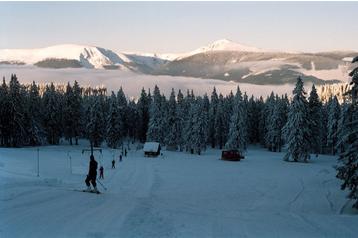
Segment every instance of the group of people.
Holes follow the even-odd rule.
[[[96,185],[97,185],[96,180],[97,176],[97,172],[98,164],[93,155],[91,155],[90,158],[89,167],[89,171],[87,176],[85,182],[87,186],[87,191],[91,191],[91,186],[90,186],[92,183],[94,193],[95,192],[98,192]],[[99,169],[100,175],[99,174],[99,179],[104,179],[104,169],[102,165],[101,165]],[[115,169],[115,161],[113,158],[112,163],[112,169]],[[123,151],[119,157],[119,161],[121,162],[122,160]],[[127,155],[127,151],[125,148],[125,152],[124,153],[126,157]]]

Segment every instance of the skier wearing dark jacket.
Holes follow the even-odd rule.
[[[95,192],[97,192],[96,183],[97,170],[98,164],[95,159],[93,155],[90,156],[89,171],[87,177],[85,181],[85,182],[87,186],[87,190],[90,191],[90,181],[93,187]]]

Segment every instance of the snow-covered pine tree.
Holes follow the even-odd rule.
[[[150,110],[149,113],[150,117],[148,127],[147,135],[147,139],[148,141],[152,141],[159,142],[163,144],[164,143],[163,138],[164,130],[163,126],[164,126],[162,115],[163,116],[161,109],[162,101],[162,97],[160,93],[160,91],[157,85],[155,85],[154,93],[153,96],[153,100],[150,106]]]
[[[200,155],[202,151],[206,149],[207,129],[207,117],[206,113],[204,109],[204,103],[202,98],[200,96],[195,100],[193,100],[190,106],[187,123],[185,129],[185,136],[186,142],[185,140],[187,150],[192,153],[196,153]]]
[[[69,141],[71,145],[73,144],[72,140],[75,136],[75,132],[74,134],[75,128],[74,122],[73,107],[72,105],[73,101],[74,95],[72,87],[68,82],[66,89],[64,97],[64,113],[63,117],[64,125],[64,134],[65,138]]]
[[[323,131],[322,122],[322,104],[319,99],[315,86],[313,83],[312,87],[308,101],[310,120],[310,136],[311,152],[317,154],[322,153],[322,129]]]
[[[339,159],[339,165],[337,168],[337,178],[343,180],[343,184],[341,186],[342,190],[346,189],[350,190],[348,197],[349,199],[353,199],[354,201],[353,207],[358,209],[358,66],[349,74],[352,78],[351,84],[353,84],[351,91],[349,92],[351,96],[351,103],[347,114],[348,118],[347,123],[345,123],[344,129],[345,135],[338,144],[344,143],[345,150],[340,154]],[[358,62],[358,56],[353,59],[352,63]]]
[[[288,115],[288,119],[283,129],[284,134],[287,145],[287,152],[283,159],[288,162],[291,157],[295,162],[299,161],[303,161],[307,162],[310,157],[309,150],[310,152],[309,123],[309,114],[308,103],[306,99],[306,94],[303,87],[303,82],[300,76],[299,78],[298,76],[296,85],[293,91],[293,99],[289,109]]]
[[[328,112],[328,118],[327,137],[327,145],[331,148],[331,152],[334,156],[336,153],[336,149],[338,137],[338,124],[340,113],[340,106],[336,96],[335,96],[329,101]]]
[[[268,130],[266,139],[268,144],[268,149],[275,152],[277,151],[281,152],[281,149],[283,144],[282,133],[282,129],[286,122],[286,118],[285,103],[283,99],[281,99],[276,95],[275,103],[274,105],[274,109],[270,119],[268,122],[269,122]]]
[[[180,88],[177,95],[177,105],[176,109],[177,113],[177,123],[178,127],[177,134],[177,141],[179,148],[180,151],[183,151],[185,144],[184,136],[185,130],[184,132],[185,127],[187,111],[185,111],[185,105],[184,96],[181,91]]]
[[[110,148],[117,148],[121,143],[123,137],[123,133],[122,124],[123,123],[122,118],[120,113],[119,104],[117,100],[117,98],[113,90],[110,98],[109,101],[110,108],[109,106],[109,111],[107,119],[106,138],[107,143]]]
[[[28,138],[28,142],[30,146],[33,146],[42,144],[44,135],[44,131],[41,124],[42,120],[42,116],[41,109],[42,107],[41,98],[39,94],[39,89],[35,82],[33,82],[30,87],[29,89],[27,103],[26,107],[26,111],[28,123],[27,132]]]
[[[273,92],[272,91],[270,95],[267,99],[265,103],[264,112],[264,117],[261,119],[265,120],[264,136],[265,140],[265,147],[272,151],[272,149],[270,143],[269,133],[271,129],[270,127],[273,126],[272,119],[272,118],[274,111],[276,102],[275,100],[275,96]]]
[[[149,113],[150,99],[146,93],[145,89],[143,87],[141,93],[141,94],[139,99],[137,103],[137,111],[138,115],[137,128],[137,138],[138,138],[140,142],[144,143],[146,140],[146,136],[148,128],[149,118]]]
[[[224,135],[225,125],[224,126],[225,121],[224,107],[224,101],[222,93],[221,95],[220,93],[219,97],[214,123],[214,135],[215,139],[214,139],[219,147],[219,149],[222,149],[225,143],[225,139]]]
[[[232,115],[230,121],[230,127],[228,137],[228,139],[225,145],[225,148],[228,149],[238,150],[241,154],[245,151],[247,144],[247,131],[246,116],[246,112],[244,106],[241,92],[239,87],[238,85],[236,94],[234,100],[234,106]]]
[[[58,94],[53,83],[51,83],[50,86],[46,84],[46,88],[43,96],[44,116],[44,127],[46,134],[48,143],[53,145],[54,144],[59,144],[60,139],[62,130],[62,115],[60,98]]]
[[[89,120],[87,121],[86,130],[87,137],[90,141],[91,145],[95,147],[100,147],[104,139],[104,135],[105,133],[104,129],[105,123],[102,123],[105,121],[103,115],[101,108],[100,96],[95,94],[95,95],[91,96],[90,99],[90,104],[88,114],[89,112]]]
[[[136,104],[134,100],[129,100],[128,105],[127,119],[128,118],[132,119],[127,121],[128,131],[128,136],[134,140],[138,134],[138,131],[136,130],[140,129],[136,127],[136,125],[139,119],[139,115],[137,109]]]
[[[128,118],[128,103],[124,92],[122,87],[121,86],[117,93],[118,106],[120,115],[121,125],[121,133],[123,136],[123,137],[127,136],[128,132],[128,125],[130,120],[133,120],[130,118]]]
[[[9,85],[9,101],[11,102],[9,105],[9,113],[7,116],[9,120],[10,146],[15,147],[21,146],[24,144],[26,136],[26,132],[24,116],[25,112],[25,96],[23,93],[22,87],[17,79],[16,74],[11,75],[11,79]]]
[[[219,99],[216,90],[215,86],[211,95],[211,98],[209,112],[209,122],[208,131],[208,141],[212,148],[215,148],[217,143],[215,139],[215,120],[217,112],[218,103]]]
[[[172,89],[168,103],[168,115],[167,113],[168,132],[166,137],[166,142],[167,146],[172,148],[172,149],[176,150],[179,142],[179,130],[178,123],[177,106],[174,89]]]
[[[259,123],[258,121],[258,138],[261,145],[264,146],[265,144],[265,126],[266,128],[265,121],[265,103],[262,96],[260,96],[260,97],[256,102],[256,106]]]
[[[77,81],[75,81],[73,86],[72,89],[73,94],[71,106],[72,113],[73,117],[72,124],[74,128],[73,133],[75,134],[73,134],[75,138],[75,144],[78,145],[78,140],[81,135],[81,133],[83,130],[83,124],[84,124],[81,119],[81,115],[83,108],[82,93],[82,89],[79,85]]]
[[[349,128],[345,126],[349,123],[350,115],[350,104],[349,104],[346,102],[344,102],[341,106],[341,112],[340,117],[338,122],[337,137],[337,148],[338,153],[343,153],[346,149],[348,145],[348,141],[346,140],[349,139],[345,137]]]
[[[10,126],[9,127],[10,122],[9,113],[10,106],[9,93],[9,89],[6,83],[5,78],[3,78],[3,81],[1,86],[0,87],[0,146],[10,146],[10,130],[9,132]]]

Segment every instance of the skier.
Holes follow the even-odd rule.
[[[104,169],[102,165],[99,170],[100,170],[100,174],[99,178],[102,179],[104,179],[104,173],[103,175]]]
[[[115,160],[113,158],[112,163],[112,169],[116,168],[115,167]]]
[[[127,149],[125,149],[125,158],[127,155]]]
[[[95,159],[93,155],[90,156],[89,171],[87,177],[85,181],[85,182],[87,186],[87,191],[91,191],[90,183],[90,181],[92,185],[94,189],[93,188],[93,192],[98,192],[97,188],[96,187],[96,182],[97,170],[98,164]]]
[[[122,155],[120,155],[119,160],[121,163],[122,159]]]

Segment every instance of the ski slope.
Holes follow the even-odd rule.
[[[97,151],[95,155],[97,161],[104,166],[104,180],[100,180],[107,188],[107,192],[98,184],[99,190],[105,193],[100,195],[72,191],[84,187],[84,181],[88,167],[89,153],[81,154],[83,146],[72,146],[63,145],[40,147],[40,176],[37,178],[37,148],[0,149],[0,238],[31,237],[224,237],[356,237],[358,230],[358,219],[352,212],[345,198],[345,192],[339,190],[340,182],[335,177],[335,171],[332,166],[336,164],[336,158],[331,156],[319,156],[307,164],[282,162],[283,153],[272,153],[260,148],[251,147],[248,151],[245,160],[238,162],[220,161],[220,150],[208,150],[201,156],[180,152],[163,151],[163,155],[156,158],[145,158],[141,150],[136,150],[134,144],[122,162],[118,162],[119,150],[104,149],[102,158]],[[116,159],[116,169],[111,169],[111,161],[114,155]]]

